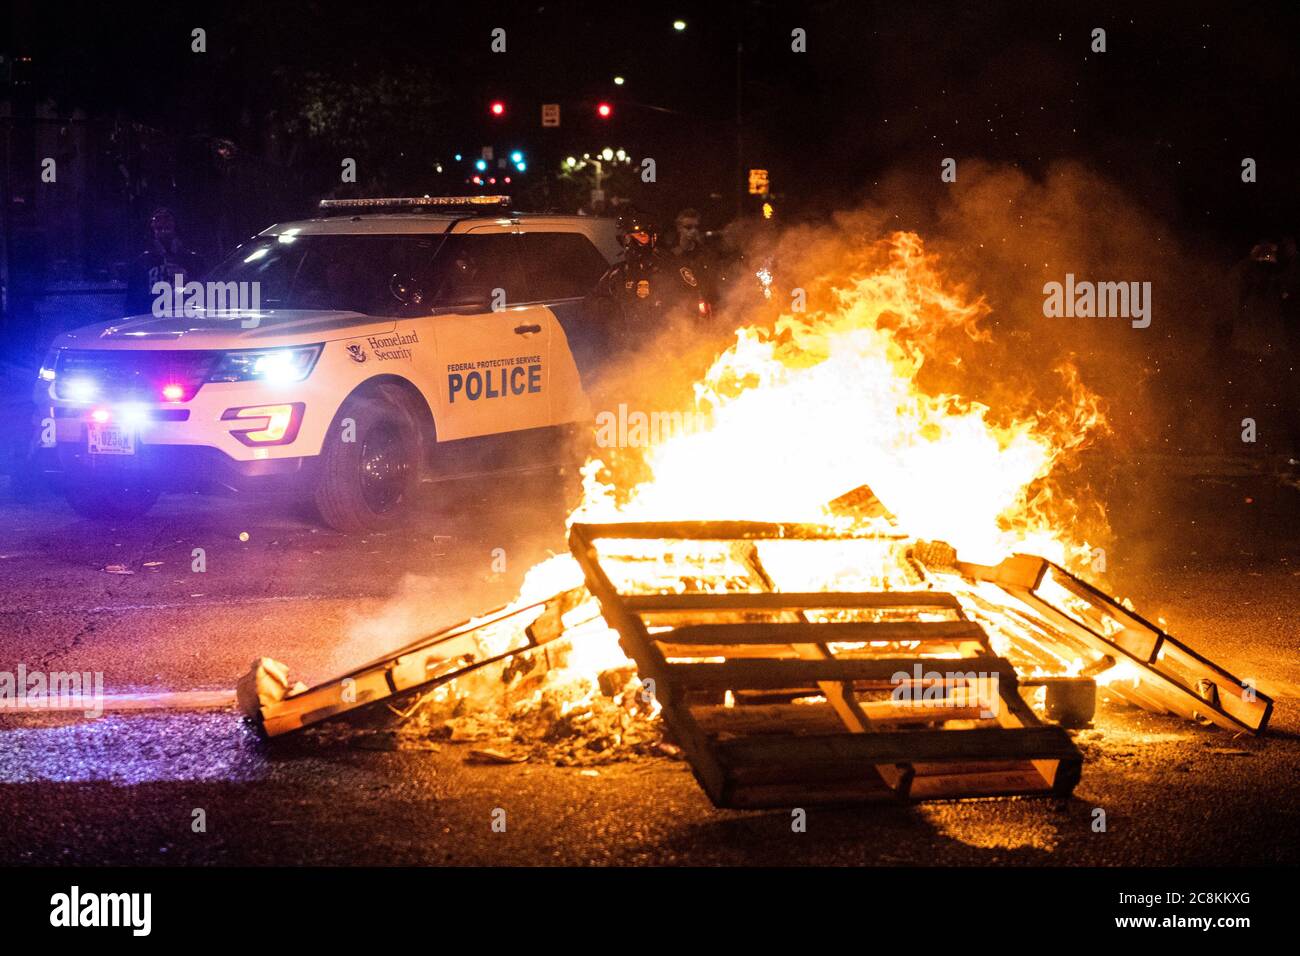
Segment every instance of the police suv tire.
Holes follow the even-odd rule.
[[[159,490],[140,485],[126,486],[94,483],[72,479],[67,481],[63,489],[65,499],[72,509],[83,517],[101,521],[132,519],[143,516],[153,507],[160,495]]]
[[[352,396],[340,408],[322,451],[319,473],[313,493],[313,502],[323,522],[334,529],[345,532],[367,531],[390,526],[402,515],[419,482],[419,442],[415,420],[406,408],[382,399]],[[354,441],[343,441],[345,419],[351,418],[355,424]]]

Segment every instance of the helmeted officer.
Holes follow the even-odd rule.
[[[610,268],[598,282],[594,295],[615,304],[622,329],[631,336],[646,323],[661,321],[675,310],[700,319],[709,316],[709,307],[702,291],[700,281],[689,266],[677,263],[657,249],[658,234],[648,220],[639,215],[631,215],[623,224],[624,259]]]

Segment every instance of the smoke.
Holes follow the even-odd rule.
[[[1074,163],[1055,163],[1040,180],[1014,168],[964,160],[956,183],[940,184],[935,176],[899,172],[884,178],[869,205],[834,217],[833,223],[788,229],[774,250],[787,286],[832,282],[863,245],[897,229],[916,231],[930,253],[937,253],[947,275],[988,306],[979,324],[980,340],[963,349],[955,337],[939,344],[946,359],[929,364],[927,388],[960,384],[959,393],[1010,413],[1067,396],[1070,384],[1053,373],[1064,361],[1074,364],[1085,384],[1104,398],[1117,434],[1130,446],[1146,447],[1167,438],[1178,417],[1170,413],[1180,384],[1172,379],[1205,356],[1211,324],[1232,304],[1226,264],[1178,243],[1170,229],[1116,184]],[[1151,282],[1154,303],[1151,327],[1139,330],[1124,318],[1049,318],[1044,315],[1044,283],[1064,280],[1068,272],[1080,280]]]
[[[438,624],[449,623],[446,595],[432,576],[405,574],[391,597],[379,610],[365,613],[356,610],[349,617],[344,636],[331,655],[332,671],[346,671],[435,632]]]
[[[480,528],[449,538],[448,548],[457,552],[424,573],[404,573],[391,596],[376,607],[372,601],[350,610],[341,636],[330,652],[328,673],[345,672],[382,657],[457,624],[483,615],[488,610],[506,605],[519,595],[527,574],[563,548],[563,515],[554,508],[545,530],[528,521],[514,528],[513,538],[503,530]],[[473,650],[473,639],[455,639],[440,646],[440,653],[450,659]],[[509,509],[503,496],[482,505],[484,511]],[[547,597],[573,583],[562,583],[541,596]]]
[[[896,230],[915,231],[938,261],[947,281],[982,308],[974,322],[900,333],[918,343],[927,357],[917,382],[929,394],[954,394],[988,406],[990,420],[1057,415],[1057,426],[1090,395],[1104,414],[1108,427],[1079,435],[1077,453],[1064,456],[1043,493],[1074,506],[1072,517],[1094,544],[1109,540],[1102,502],[1123,513],[1161,493],[1167,474],[1140,464],[1156,454],[1222,449],[1235,433],[1212,375],[1211,328],[1233,308],[1232,263],[1220,251],[1181,241],[1168,224],[1118,184],[1075,162],[1056,163],[1039,178],[1015,168],[962,160],[957,183],[940,183],[938,175],[899,171],[882,178],[869,203],[833,216],[830,222],[791,227],[778,234],[750,234],[745,242],[749,263],[771,263],[779,288],[770,312],[789,311],[794,292],[802,289],[809,310],[832,307],[834,295],[861,269],[873,243]],[[1068,273],[1080,281],[1151,283],[1151,326],[1137,329],[1126,317],[1055,318],[1044,315],[1044,284],[1064,281]],[[734,296],[743,311],[758,317],[752,300],[737,288]]]

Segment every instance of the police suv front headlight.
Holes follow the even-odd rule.
[[[309,376],[323,348],[321,343],[312,346],[232,351],[223,353],[215,369],[208,378],[209,382],[263,381],[274,384],[282,384],[300,382]]]

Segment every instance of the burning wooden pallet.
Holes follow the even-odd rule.
[[[1107,685],[1109,691],[1142,708],[1210,723],[1231,731],[1264,732],[1271,716],[1273,700],[1256,690],[1252,681],[1242,680],[1202,656],[1118,602],[1052,562],[1032,555],[1013,555],[994,567],[960,562],[957,567],[967,579],[994,585],[1007,596],[1003,609],[1022,605],[1033,634],[1019,643],[1031,643],[1062,660],[1092,660],[1091,673],[1103,674],[1112,667],[1123,668],[1122,676]]]
[[[938,590],[788,592],[776,590],[760,554],[761,541],[843,541],[853,537],[831,528],[739,522],[687,522],[573,526],[570,548],[583,568],[589,586],[662,708],[662,714],[710,799],[721,807],[759,807],[886,800],[1032,794],[1069,795],[1079,778],[1082,758],[1063,728],[1042,725],[1017,692],[1017,674],[1009,662],[993,653],[983,628],[966,616],[955,596]],[[898,536],[875,536],[888,549]]]
[[[951,547],[909,539],[886,521],[837,526],[735,522],[687,522],[573,526],[569,545],[588,583],[535,602],[522,601],[430,635],[316,687],[290,691],[282,667],[264,661],[239,683],[241,705],[273,737],[399,697],[420,694],[484,667],[564,638],[569,642],[606,639],[614,627],[709,797],[719,806],[744,807],[1019,794],[1069,794],[1080,776],[1081,757],[1062,728],[1042,724],[1017,691],[1025,684],[1101,676],[1109,692],[1146,709],[1256,733],[1266,729],[1272,700],[1064,569],[1039,557],[1016,555],[993,567],[961,562]]]

